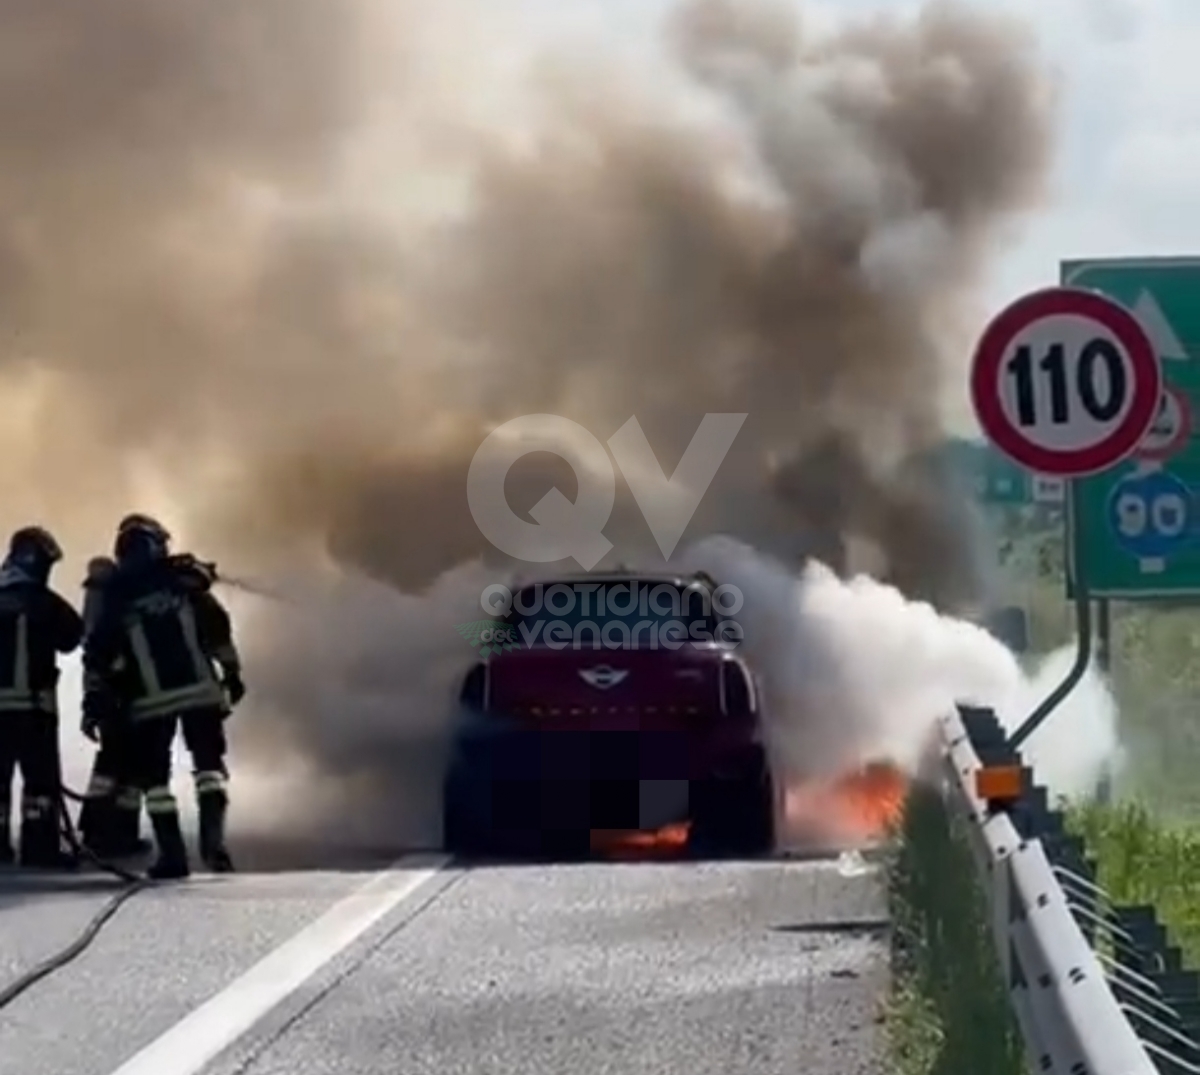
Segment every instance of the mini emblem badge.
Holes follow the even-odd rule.
[[[622,682],[629,674],[627,670],[616,670],[608,666],[599,666],[594,668],[579,671],[580,677],[591,686],[598,689],[608,689]]]

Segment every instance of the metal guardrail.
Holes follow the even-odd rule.
[[[941,721],[940,790],[948,808],[966,827],[973,858],[989,896],[993,941],[1032,1072],[1065,1075],[1200,1075],[1200,974],[1183,968],[1180,949],[1171,946],[1152,906],[1116,906],[1100,886],[1082,840],[1067,833],[1062,814],[1049,808],[1046,790],[1035,784],[992,710],[963,707]],[[975,776],[983,767],[1021,766],[1023,780],[1021,797],[998,811],[978,796]]]

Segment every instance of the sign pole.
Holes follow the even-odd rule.
[[[1100,598],[1097,602],[1098,621],[1097,626],[1097,649],[1096,658],[1098,668],[1107,675],[1111,670],[1112,640],[1111,607],[1110,598]]]
[[[1062,683],[1043,701],[1010,738],[1008,744],[1014,751],[1019,748],[1069,695],[1084,677],[1091,661],[1092,639],[1091,595],[1086,580],[1086,573],[1076,570],[1077,565],[1072,564],[1077,645],[1075,662]],[[1067,494],[1070,512],[1078,518],[1080,482],[1072,479],[1068,484]]]

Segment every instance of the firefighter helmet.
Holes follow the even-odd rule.
[[[11,536],[9,544],[9,557],[16,561],[35,561],[47,564],[55,564],[63,558],[63,551],[58,542],[48,530],[40,526],[29,526],[17,530]]]
[[[139,513],[134,513],[124,517],[119,524],[114,549],[114,556],[122,562],[133,558],[161,559],[168,555],[171,536],[168,530],[156,519],[151,516]]]

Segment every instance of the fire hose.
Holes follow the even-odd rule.
[[[101,858],[81,842],[67,802],[85,803],[85,796],[61,782],[56,802],[61,834],[76,862],[86,862],[119,880],[123,885],[89,921],[75,939],[0,989],[0,1011],[6,1007],[36,984],[78,958],[94,941],[103,927],[129,899],[141,891],[158,883],[148,877]],[[284,597],[248,581],[219,576],[215,564],[192,560],[195,565],[206,572],[213,581],[268,600],[287,601]]]
[[[68,800],[83,803],[84,797],[63,783],[57,801],[61,833],[76,861],[85,861],[122,881],[122,886],[89,921],[73,941],[24,973],[0,990],[0,1009],[5,1008],[34,985],[79,957],[93,942],[102,928],[132,896],[155,883],[147,877],[100,858],[80,841],[67,804]]]

